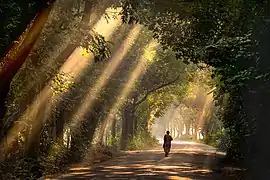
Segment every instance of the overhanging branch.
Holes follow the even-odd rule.
[[[135,107],[138,107],[141,103],[145,101],[150,94],[165,87],[169,86],[173,84],[179,80],[181,75],[179,74],[176,78],[166,83],[160,85],[146,92],[144,96],[139,100],[135,103]]]
[[[216,88],[215,86],[212,90],[207,93],[207,95],[211,94],[212,93],[216,90]]]

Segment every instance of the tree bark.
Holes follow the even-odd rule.
[[[101,123],[101,124],[99,132],[98,143],[102,145],[103,145],[105,141],[104,142],[105,139],[104,138],[106,135],[105,130],[106,132],[106,122],[104,121],[102,122]]]
[[[198,127],[196,123],[194,123],[193,132],[193,139],[196,140],[197,140],[198,136],[197,138],[198,128]]]
[[[0,34],[2,35],[0,39],[2,40],[2,38],[5,39],[5,35],[7,35],[8,39],[7,41],[3,41],[0,46],[0,57],[4,57],[14,46],[17,46],[17,41],[24,32],[25,30],[32,21],[40,12],[51,4],[53,4],[55,0],[42,0],[38,1],[32,0],[30,0],[26,2],[19,2],[17,1],[13,2],[14,3],[11,8],[12,1],[6,3],[1,6],[1,17],[5,17],[2,15],[5,15],[9,13],[8,11],[17,6],[20,10],[20,15],[16,15],[16,19],[20,22],[16,23],[15,27],[10,28],[10,32],[5,32],[5,34]],[[5,23],[13,21],[13,16],[8,18],[8,14],[6,20],[5,18],[4,20],[4,24]],[[34,6],[30,7],[29,6],[30,2]]]
[[[56,139],[57,139],[60,145],[63,145],[64,139],[64,131],[65,117],[66,119],[65,115],[65,111],[64,107],[59,106],[61,107],[57,108],[59,111],[59,116],[57,116],[55,120],[56,122],[56,131],[55,136],[56,134]]]
[[[19,70],[25,61],[34,45],[42,30],[47,20],[53,5],[54,1],[45,9],[40,12],[36,17],[33,22],[23,35],[20,38],[20,42],[14,45],[3,59],[2,62],[3,63],[0,72],[0,121],[1,129],[3,126],[3,120],[7,109],[6,106],[6,100],[9,90],[11,82],[13,78]],[[6,133],[6,129],[2,129],[1,132],[2,130],[0,141],[4,137]]]
[[[45,123],[46,115],[44,118],[44,114],[49,114],[50,108],[48,108],[49,100],[48,102],[48,98],[46,101],[41,101],[38,105],[37,109],[42,109],[42,111],[40,110],[38,111],[36,116],[31,121],[32,125],[32,129],[29,133],[28,139],[28,143],[26,144],[25,145],[25,153],[26,157],[32,158],[36,158],[38,157],[40,144],[42,131],[44,127]]]
[[[124,150],[126,149],[128,139],[127,138],[128,134],[127,133],[127,121],[125,116],[125,112],[123,110],[122,115],[122,126],[121,130],[122,129],[121,133],[120,146],[121,149]]]
[[[116,136],[116,118],[114,115],[114,119],[113,119],[111,128],[112,136],[113,140],[115,140]]]
[[[30,139],[34,139],[29,141],[30,144],[27,147],[27,152],[31,152],[30,153],[26,153],[31,156],[38,152],[39,144],[39,140],[37,140],[36,135],[38,136],[41,132],[43,128],[44,124],[40,124],[40,125],[35,128],[35,127],[32,128],[32,132],[30,134]],[[85,2],[85,4],[84,15],[82,20],[82,24],[86,23],[90,23],[88,22],[83,22],[89,19],[85,17],[87,16],[86,15],[90,16],[90,13],[92,5],[92,1],[90,0],[89,0]],[[70,44],[69,44],[65,50],[60,54],[59,58],[66,57],[66,55],[70,55],[75,49],[77,46]],[[58,138],[60,135],[60,139],[63,135],[63,127],[65,126],[59,127],[63,124],[64,126],[64,119],[58,121]],[[74,141],[71,141],[72,144],[74,144]],[[48,15],[47,13],[47,19],[48,17],[49,13]],[[29,50],[28,55],[30,52]],[[50,8],[52,8],[51,6]],[[37,37],[36,38],[37,40]]]
[[[186,124],[186,133],[187,135],[191,135],[190,132],[190,123],[186,123],[185,126]]]
[[[133,137],[134,135],[134,116],[135,118],[134,113],[135,108],[134,104],[128,104],[128,105],[124,107],[122,114],[122,126],[121,143],[121,149],[126,150],[129,142]]]

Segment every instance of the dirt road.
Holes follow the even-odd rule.
[[[211,171],[211,167],[215,166],[217,154],[214,148],[203,144],[179,141],[175,141],[172,147],[171,153],[168,157],[164,157],[163,149],[160,147],[154,150],[144,151],[130,151],[127,155],[120,157],[98,164],[93,168],[91,169],[87,167],[80,167],[72,169],[70,173],[52,179],[64,179],[68,180],[77,179],[117,179],[119,180],[124,179],[162,179],[183,179],[187,180],[192,179],[200,180],[209,179],[223,179],[220,174]]]

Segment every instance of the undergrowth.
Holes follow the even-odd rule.
[[[146,132],[141,132],[137,134],[130,142],[128,146],[128,149],[131,150],[148,149],[150,149],[158,145],[158,140],[154,137],[150,134],[152,133]]]

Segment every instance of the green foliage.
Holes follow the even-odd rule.
[[[142,96],[148,91],[155,88],[155,87],[159,87],[169,82],[174,82],[168,85],[156,90],[150,94],[144,102],[140,106],[138,110],[138,118],[143,120],[144,119],[148,119],[149,115],[154,112],[154,117],[160,117],[167,108],[169,106],[175,101],[180,100],[184,97],[188,87],[188,81],[192,73],[194,72],[193,65],[187,65],[182,62],[177,60],[174,53],[170,49],[162,50],[158,51],[151,66],[140,80],[137,92],[143,93],[140,95]],[[176,79],[176,82],[171,81]],[[177,80],[176,77],[180,77]]]
[[[79,41],[79,45],[83,47],[86,51],[87,53],[91,53],[90,52],[94,54],[94,61],[96,62],[104,60],[110,57],[111,54],[110,47],[109,45],[113,43],[106,41],[104,37],[99,34],[95,32],[90,33],[90,35],[88,31],[86,33],[82,33],[82,38],[78,38],[83,40]]]
[[[51,88],[54,95],[58,94],[59,93],[64,93],[69,91],[71,87],[75,85],[76,84],[72,81],[70,80],[74,77],[72,75],[62,72],[61,72],[57,74],[52,81],[52,83]]]
[[[142,0],[141,2],[136,0],[120,0],[120,5],[122,8],[122,12],[119,14],[123,15],[121,17],[123,22],[126,23],[130,24],[136,22],[134,23],[138,23],[140,18],[138,14],[138,10],[139,12],[143,7]]]
[[[97,33],[82,30],[79,18],[69,11],[69,7],[56,9],[53,13],[53,20],[49,21],[40,39],[39,43],[18,75],[14,78],[9,98],[7,118],[6,122],[10,125],[22,115],[24,110],[32,103],[33,97],[39,93],[49,80],[53,77],[52,88],[54,93],[64,95],[60,103],[49,116],[51,118],[44,126],[41,142],[39,146],[40,159],[34,161],[25,159],[23,155],[18,155],[19,159],[4,164],[5,168],[16,169],[14,175],[26,179],[26,172],[57,171],[60,164],[68,164],[69,157],[73,157],[72,162],[80,160],[91,144],[97,124],[102,121],[104,114],[110,111],[118,97],[122,87],[126,85],[130,73],[136,66],[145,47],[153,37],[161,43],[163,50],[157,46],[155,58],[150,53],[146,54],[154,59],[148,62],[149,68],[136,81],[128,98],[122,99],[124,106],[117,109],[120,114],[127,108],[132,107],[130,112],[134,122],[133,136],[128,145],[129,149],[147,149],[156,145],[157,141],[149,132],[155,117],[161,117],[173,102],[182,102],[185,106],[190,108],[189,112],[185,112],[185,107],[181,113],[187,113],[189,118],[182,121],[194,122],[195,117],[202,108],[205,97],[195,98],[197,106],[185,101],[185,97],[192,76],[197,75],[198,66],[194,65],[200,63],[211,67],[212,76],[215,83],[210,82],[211,86],[215,86],[215,95],[216,107],[220,108],[211,120],[217,124],[221,122],[225,130],[216,127],[204,137],[206,142],[227,151],[227,155],[238,161],[244,156],[250,145],[248,141],[255,128],[247,119],[247,113],[243,102],[244,94],[249,90],[251,81],[266,79],[270,75],[262,73],[258,67],[258,54],[252,50],[258,46],[257,41],[253,40],[253,29],[256,24],[260,14],[254,1],[234,1],[230,0],[222,1],[202,1],[190,2],[168,1],[124,0],[119,3],[124,7],[122,13],[122,20],[127,23],[142,23],[148,28],[143,28],[139,36],[116,71],[114,75],[110,76],[98,96],[90,99],[95,109],[87,109],[85,99],[89,99],[89,91],[96,83],[104,69],[105,62],[98,63],[86,68],[76,82],[76,87],[69,79],[69,75],[57,72],[67,58],[58,59],[59,52],[63,53],[70,45],[81,46],[88,52],[94,53],[96,61],[106,60],[111,55],[109,43]],[[67,125],[74,119],[83,123],[77,128],[73,129],[71,134],[72,146],[68,147],[57,143],[53,133],[55,128],[62,122]],[[12,23],[19,23],[19,17],[10,18],[16,13],[21,19],[21,10],[17,4],[10,3],[7,7],[13,11],[9,15],[8,22],[4,22],[5,26],[4,42],[11,42],[15,39],[7,36],[7,32],[18,27]],[[117,51],[131,26],[126,26],[115,33],[118,37],[111,38],[117,41],[113,53]],[[118,144],[120,139],[120,127],[115,138],[110,138],[109,144]],[[86,109],[86,113],[79,118],[70,119],[81,108]],[[208,79],[203,76],[195,76],[199,82]],[[206,91],[209,86],[205,81],[196,85],[207,84]],[[12,180],[11,173],[6,176]],[[39,170],[33,170],[37,165]],[[50,27],[57,27],[56,31]],[[182,63],[189,61],[189,65]],[[50,148],[51,154],[47,156]],[[14,164],[20,164],[15,168]],[[210,127],[205,127],[206,131]],[[62,152],[68,150],[66,154]]]
[[[59,144],[61,143],[54,142],[50,147],[50,151],[48,155],[44,154],[42,161],[40,163],[44,170],[43,169],[43,173],[44,175],[49,174],[54,174],[63,171],[66,167],[70,160],[71,154],[71,153],[64,144]]]
[[[228,143],[227,136],[224,130],[219,130],[215,132],[210,134],[205,137],[204,136],[203,142],[211,146],[215,147],[219,150],[225,152],[227,151],[229,145],[226,143]]]
[[[128,149],[133,150],[151,149],[152,148],[158,145],[158,140],[154,137],[152,136],[150,132],[146,131],[144,130],[146,129],[143,129],[139,130],[136,136],[129,142]]]
[[[113,146],[111,147],[119,148],[120,144],[121,133],[119,132],[118,131],[115,135],[115,137],[112,136],[112,134],[109,134],[109,138],[108,145]]]
[[[3,179],[17,180],[18,179],[26,179],[33,180],[39,178],[42,174],[42,172],[40,168],[40,159],[35,159],[25,158],[20,154],[13,154],[13,156],[16,156],[16,160],[15,158],[9,158],[4,160],[6,161],[2,162],[1,161],[0,169],[1,175],[0,173],[0,178]]]
[[[222,1],[210,1],[206,0],[193,2],[191,6],[185,5],[189,11],[182,12],[183,9],[179,8],[179,11],[175,11],[171,6],[172,1],[168,1],[167,11],[161,11],[157,6],[153,6],[151,13],[142,14],[151,20],[143,22],[151,30],[155,33],[155,37],[164,47],[170,47],[176,54],[178,58],[187,62],[202,63],[212,66],[213,70],[212,76],[216,81],[215,99],[218,100],[217,105],[223,106],[222,120],[227,131],[226,135],[229,142],[227,148],[227,155],[239,160],[246,154],[248,154],[247,150],[251,144],[248,144],[248,137],[252,136],[255,128],[254,123],[247,119],[248,112],[246,110],[244,104],[244,94],[252,93],[248,91],[251,86],[251,82],[255,82],[259,83],[259,79],[268,76],[268,74],[261,73],[259,68],[260,60],[256,51],[257,42],[253,39],[255,31],[255,27],[261,22],[261,16],[265,11],[264,4],[266,1],[259,3],[256,1],[234,1],[230,0]],[[220,100],[226,92],[229,96],[228,104],[224,104]],[[154,13],[156,9],[160,13]]]

